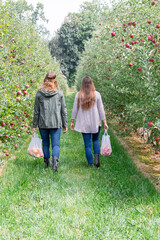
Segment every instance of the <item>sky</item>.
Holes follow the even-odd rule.
[[[78,12],[80,5],[86,0],[27,0],[28,4],[32,4],[35,7],[38,2],[42,3],[44,5],[44,9],[45,17],[49,20],[48,24],[43,24],[50,32],[51,35],[53,35],[56,30],[60,28],[61,24],[62,24],[64,19],[70,11],[71,12]],[[87,0],[88,2],[92,2],[92,0]]]

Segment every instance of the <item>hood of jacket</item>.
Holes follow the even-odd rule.
[[[51,97],[57,94],[58,94],[58,89],[56,92],[52,91],[50,91],[42,89],[39,91],[43,96],[47,97]]]

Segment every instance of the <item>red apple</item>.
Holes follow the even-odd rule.
[[[151,36],[150,35],[146,37],[148,38],[146,39],[151,40]]]
[[[138,70],[141,71],[141,68],[139,66]]]
[[[153,122],[149,121],[151,122],[148,122],[148,126],[151,127],[153,126]]]
[[[133,38],[134,36],[134,34],[132,34],[131,33],[130,38]]]
[[[160,28],[160,24],[158,24],[157,23],[156,28]]]
[[[131,46],[127,43],[126,46],[128,48]]]
[[[7,156],[9,156],[9,153],[4,154]]]
[[[155,140],[157,143],[159,140],[158,136]]]
[[[125,22],[124,24],[123,22],[123,26],[126,26]]]
[[[3,48],[3,43],[1,46],[0,44],[0,48]]]
[[[133,64],[131,63],[129,63],[129,65],[131,68]]]
[[[5,125],[6,125],[3,121],[1,125],[2,125],[3,128]]]
[[[151,58],[150,57],[149,62],[152,62],[155,61]]]
[[[19,134],[16,135],[19,137],[21,137],[21,135]]]
[[[155,0],[154,2],[153,0],[151,3],[152,6],[156,4]]]
[[[29,85],[27,83],[26,88],[29,88]]]
[[[155,151],[155,154],[159,154],[159,152],[157,151]]]
[[[112,32],[111,35],[114,36],[117,34],[114,32]]]
[[[27,91],[25,90],[23,91],[24,95],[27,95]]]
[[[20,61],[20,65],[24,65],[24,61]]]
[[[17,95],[21,95],[22,94],[20,90],[19,92],[18,90]]]
[[[123,37],[122,40],[123,43],[125,41]]]
[[[152,21],[150,20],[147,21],[150,25]]]
[[[18,147],[16,143],[14,146],[16,149]]]
[[[16,100],[19,101],[20,101],[20,97],[16,97]]]

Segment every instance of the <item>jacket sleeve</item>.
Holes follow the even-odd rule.
[[[38,91],[36,94],[34,108],[33,124],[33,128],[36,128],[38,125],[40,110],[40,109],[38,97]]]
[[[105,120],[106,119],[105,114],[104,108],[102,100],[100,93],[97,95],[99,95],[97,101],[97,106],[99,114],[101,120]]]
[[[61,100],[61,112],[62,122],[62,126],[63,128],[67,128],[67,112],[65,100],[64,95],[62,95]]]
[[[78,92],[75,97],[75,98],[72,111],[71,119],[75,119],[77,115],[78,109]]]

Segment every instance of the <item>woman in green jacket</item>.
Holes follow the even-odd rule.
[[[57,172],[57,166],[59,158],[60,152],[60,142],[61,128],[63,128],[63,133],[67,133],[67,113],[65,101],[64,96],[61,90],[59,89],[55,72],[48,72],[45,77],[43,85],[39,88],[36,94],[35,101],[34,109],[33,126],[33,132],[36,132],[36,127],[38,126],[41,137],[42,138],[42,142],[44,157],[45,166],[48,167],[50,166],[50,139],[51,137],[52,153],[52,169]]]

